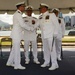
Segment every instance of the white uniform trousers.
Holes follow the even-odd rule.
[[[7,63],[8,64],[14,64],[14,67],[18,67],[19,66],[21,61],[20,54],[20,40],[19,39],[15,39],[11,42],[13,42],[13,46],[8,60]]]
[[[53,40],[53,38],[47,38],[49,39],[45,39],[43,40],[44,52],[44,57],[45,63],[48,63],[46,64],[50,63],[50,59],[51,57],[51,61],[52,65],[57,64],[56,54],[55,43]],[[53,48],[52,46],[53,43]]]
[[[48,39],[43,39],[43,43],[44,53],[44,57],[45,63],[48,63],[46,64],[50,63],[50,59],[51,53],[52,44],[53,38],[46,38]]]
[[[55,44],[55,40],[54,39],[53,48],[51,52],[51,61],[52,67],[54,65],[58,65],[57,59],[56,48]]]
[[[32,45],[33,51],[32,50],[33,53],[34,61],[37,61],[38,60],[37,55],[37,51],[38,53],[37,48],[37,44],[36,40],[30,41],[31,40],[24,40],[24,44],[25,52],[25,57],[26,59],[24,60],[29,61],[29,46],[31,41]]]
[[[55,39],[55,43],[56,49],[57,57],[61,57],[61,50],[62,44],[62,40],[58,39]]]

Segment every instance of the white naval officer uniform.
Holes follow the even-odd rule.
[[[61,18],[58,17],[59,13],[59,9],[55,8],[51,10],[53,11],[51,12],[54,12],[59,22],[59,25],[57,25],[58,29],[58,34],[56,38],[55,39],[55,44],[56,48],[57,58],[60,62],[61,60],[61,51],[62,47],[61,49],[62,45],[62,38],[64,37],[65,31],[65,25],[64,20],[65,19]]]
[[[40,27],[42,32],[41,31],[43,45],[44,51],[44,59],[45,61],[43,65],[40,66],[42,67],[46,67],[48,63],[49,65],[50,61],[50,55],[51,57],[52,66],[50,66],[54,68],[52,69],[56,69],[58,67],[58,64],[56,59],[56,55],[55,42],[53,44],[53,49],[52,47],[53,37],[57,37],[55,36],[59,33],[58,32],[57,24],[59,24],[57,19],[54,13],[49,13],[47,10],[45,13],[40,16],[39,20],[39,24],[37,22],[37,24],[35,28],[36,28],[40,23]],[[54,65],[55,67],[53,67]],[[56,67],[56,66],[57,66],[57,67]]]
[[[11,64],[10,65],[14,64],[14,68],[20,68],[18,67],[22,64],[19,63],[21,63],[20,54],[20,41],[21,41],[23,36],[22,35],[23,28],[28,29],[26,30],[30,30],[30,27],[27,26],[24,21],[22,17],[22,12],[19,10],[18,10],[14,13],[13,18],[13,28],[11,34],[12,41],[13,45],[12,50],[10,54],[9,59],[8,58],[7,64]]]
[[[25,29],[24,30],[24,46],[26,51],[25,52],[25,57],[26,57],[25,61],[27,62],[28,61],[29,62],[30,61],[29,56],[29,49],[30,41],[32,44],[33,52],[32,50],[33,54],[34,60],[36,63],[38,61],[37,54],[37,38],[36,29],[33,31],[32,32]],[[24,17],[24,20],[26,24],[30,27],[34,27],[36,25],[37,19],[37,18],[31,16],[28,16]],[[35,24],[32,24],[32,20],[36,21],[35,22]]]
[[[59,22],[59,27],[58,25],[59,30],[58,28],[58,33],[57,37],[55,41],[56,48],[57,58],[60,62],[61,60],[61,52],[62,40],[63,36],[64,38],[65,30],[65,26],[64,19],[62,18],[58,18]]]

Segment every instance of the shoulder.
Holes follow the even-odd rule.
[[[18,16],[19,18],[20,13],[19,15],[17,11],[13,14],[13,17],[17,18]]]
[[[28,22],[28,18],[27,17],[23,17],[24,21],[27,22]]]
[[[42,19],[42,15],[41,16],[40,14],[39,19]]]
[[[25,20],[28,20],[28,17],[26,16],[22,18]]]
[[[25,19],[28,17],[23,17]]]
[[[54,13],[50,12],[49,14],[52,15],[56,15]]]
[[[20,11],[17,11],[14,13],[19,14],[20,14]]]
[[[16,16],[21,16],[21,14],[17,11],[13,14]]]
[[[57,18],[55,14],[54,13],[50,13],[50,16],[53,18]]]
[[[32,17],[34,19],[38,19],[36,17]]]

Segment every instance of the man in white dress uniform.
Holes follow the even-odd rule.
[[[10,54],[9,58],[6,64],[8,66],[13,66],[15,70],[16,69],[24,69],[26,68],[21,65],[20,51],[20,41],[21,41],[23,37],[22,36],[22,32],[23,28],[27,29],[28,30],[33,30],[33,28],[28,27],[25,23],[22,17],[22,13],[25,9],[25,2],[21,2],[16,4],[17,10],[14,14],[13,17],[13,28],[11,34],[12,41],[13,45],[12,50]]]
[[[59,31],[56,39],[55,38],[55,43],[57,56],[57,60],[61,61],[61,53],[62,41],[63,36],[64,38],[65,30],[65,26],[64,19],[61,17],[62,18],[58,17],[60,11],[58,10],[60,9],[55,8],[51,10],[53,11],[51,12],[55,13],[56,16],[59,22],[59,27],[57,24],[58,30]]]
[[[41,14],[43,14],[39,17],[39,21],[35,27],[35,28],[39,25],[40,25],[41,31],[42,40],[43,44],[44,52],[44,62],[41,66],[41,67],[45,67],[49,65],[50,61],[50,56],[51,58],[51,68],[50,66],[49,70],[54,70],[58,68],[59,67],[56,59],[56,54],[55,43],[53,39],[53,38],[57,36],[58,32],[57,24],[59,24],[57,19],[54,13],[49,13],[48,11],[48,7],[50,7],[46,4],[42,3],[41,2],[40,7],[39,9]]]
[[[34,61],[33,59],[34,63],[39,64],[41,63],[38,61],[37,54],[38,53],[37,48],[37,38],[36,29],[33,31],[32,32],[25,29],[24,30],[24,46],[26,51],[25,52],[25,62],[26,60],[25,64],[29,64],[30,61],[29,56],[29,46],[31,42],[32,46],[33,52],[32,50]],[[24,18],[25,23],[30,27],[34,27],[36,24],[37,20],[38,19],[32,16],[33,8],[33,7],[29,5],[29,6],[26,7],[26,12],[27,16],[25,17]]]

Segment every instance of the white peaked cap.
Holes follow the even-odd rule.
[[[28,7],[27,5],[25,9],[28,10],[33,10],[33,8],[30,4]]]
[[[54,10],[59,12],[60,10],[58,8],[54,8],[51,10],[53,13]]]
[[[39,5],[48,7],[50,6],[44,3],[42,3]]]
[[[16,6],[20,5],[25,4],[24,0],[23,2],[20,2],[16,4]]]

